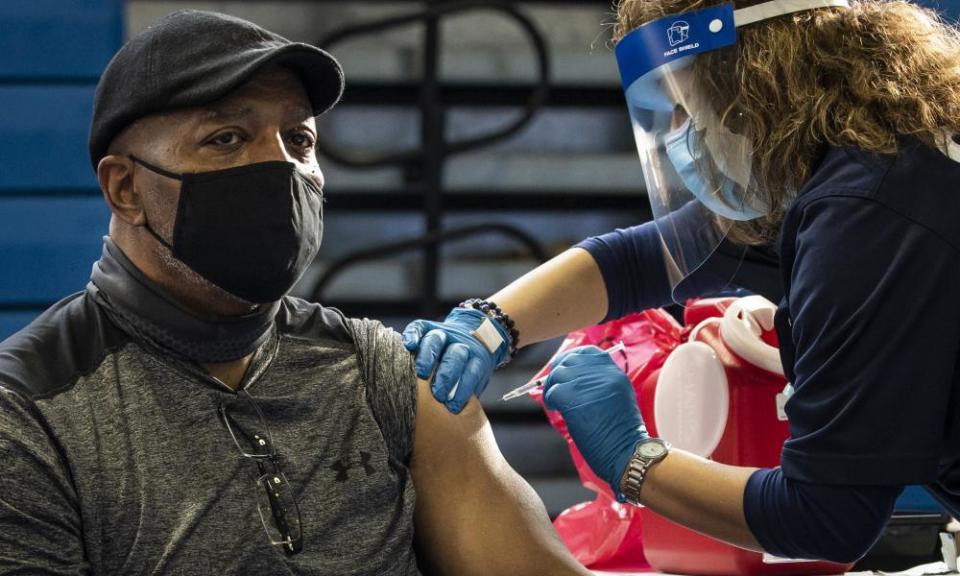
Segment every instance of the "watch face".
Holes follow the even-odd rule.
[[[638,452],[643,457],[649,459],[660,457],[662,455],[666,452],[666,447],[659,442],[648,441],[640,445]]]

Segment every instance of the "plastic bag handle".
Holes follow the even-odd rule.
[[[761,339],[762,332],[774,329],[774,317],[777,309],[776,305],[761,296],[749,296],[735,301],[726,311],[720,324],[720,335],[728,347],[739,357],[753,365],[781,376],[785,375],[778,349],[768,344]]]

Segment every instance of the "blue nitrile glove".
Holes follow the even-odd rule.
[[[417,378],[428,379],[439,362],[431,387],[435,399],[441,402],[453,413],[459,413],[474,394],[479,396],[486,387],[494,370],[506,360],[509,354],[509,337],[503,326],[498,322],[490,320],[504,341],[492,355],[479,340],[471,335],[488,316],[476,309],[458,307],[453,309],[443,322],[419,320],[410,323],[403,331],[403,344],[409,351],[416,352],[415,367]],[[451,390],[455,390],[451,398]]]
[[[593,345],[572,349],[551,362],[551,372],[544,385],[544,400],[548,409],[560,411],[578,448],[593,471],[610,485],[618,499],[624,501],[618,485],[638,442],[649,437],[637,404],[637,399],[630,379],[603,350]]]

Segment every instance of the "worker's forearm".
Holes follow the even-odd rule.
[[[598,323],[606,316],[608,303],[606,288],[599,268],[591,255],[583,249],[573,247],[518,279],[491,297],[515,322],[520,333],[520,345],[523,346],[562,335],[581,327]]]
[[[743,495],[748,479],[756,469],[730,466],[707,460],[679,450],[673,450],[665,459],[651,468],[640,491],[641,502],[660,515],[697,531],[740,547],[760,551],[760,546],[748,527],[744,514]]]

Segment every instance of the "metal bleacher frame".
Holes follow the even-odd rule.
[[[420,114],[421,141],[418,147],[406,150],[374,153],[362,150],[343,150],[331,143],[320,140],[317,153],[337,163],[355,168],[375,168],[385,166],[403,166],[408,189],[399,191],[368,191],[362,194],[343,194],[330,204],[333,210],[372,206],[383,212],[415,211],[423,213],[427,241],[408,240],[400,245],[413,243],[421,252],[423,260],[420,296],[412,300],[383,302],[384,309],[398,315],[434,317],[451,308],[454,302],[441,302],[439,296],[440,247],[443,242],[459,237],[443,234],[442,221],[449,199],[442,188],[446,160],[455,153],[481,148],[507,138],[524,129],[550,93],[550,65],[545,40],[532,21],[510,3],[487,0],[467,0],[454,2],[431,2],[423,9],[374,21],[352,24],[338,30],[317,41],[317,45],[328,48],[347,39],[374,36],[393,29],[419,24],[423,26],[423,74],[418,82],[397,84],[374,83],[360,84],[359,91],[350,84],[341,105],[399,105],[416,106]],[[445,140],[446,113],[449,105],[439,71],[441,54],[441,23],[444,18],[475,10],[496,10],[513,19],[525,30],[537,55],[539,74],[538,82],[523,94],[520,104],[525,107],[523,116],[504,129],[466,141],[450,142]],[[337,306],[349,314],[355,310],[371,313],[371,303],[336,302]],[[321,292],[329,276],[329,270],[312,291],[313,299],[326,301]],[[479,198],[482,206],[495,206],[494,200],[481,193]],[[528,236],[534,253],[543,254],[535,239]],[[357,260],[349,258],[341,262],[341,268]],[[380,257],[389,257],[397,253],[384,252],[381,247]],[[512,234],[526,236],[522,230],[512,230]]]
[[[625,102],[618,86],[558,85],[551,81],[549,52],[544,36],[518,5],[531,2],[452,0],[428,2],[413,2],[409,13],[376,21],[352,23],[316,41],[319,46],[334,50],[338,41],[419,23],[422,43],[422,76],[415,80],[380,82],[370,80],[349,82],[340,106],[407,107],[419,110],[421,138],[418,148],[388,153],[341,149],[333,142],[321,142],[318,147],[321,157],[351,167],[403,166],[404,187],[388,190],[362,190],[330,195],[329,206],[332,212],[380,212],[388,221],[392,214],[415,212],[423,215],[425,235],[354,252],[330,264],[309,291],[313,299],[339,308],[349,315],[398,316],[435,318],[444,315],[457,301],[444,301],[440,294],[440,245],[479,233],[496,232],[524,245],[535,260],[544,261],[547,255],[530,233],[495,222],[460,229],[443,227],[443,215],[476,211],[561,212],[601,211],[636,212],[637,222],[651,217],[631,196],[592,191],[516,190],[445,190],[443,177],[447,161],[455,154],[492,144],[520,132],[543,107],[620,108]],[[526,372],[544,350],[524,350],[516,361],[517,370],[499,371],[482,401],[503,453],[519,473],[529,480],[544,500],[552,516],[575,502],[590,498],[581,486],[562,439],[547,425],[541,408],[529,400],[508,405],[497,401],[498,387],[518,385],[531,375]],[[505,85],[491,81],[451,82],[440,79],[441,25],[446,16],[490,9],[516,21],[527,35],[538,65],[539,78],[523,85]],[[376,259],[386,259],[414,249],[422,253],[422,277],[419,294],[413,298],[372,301],[325,297],[324,292],[332,277],[353,264]],[[520,119],[495,134],[476,137],[469,142],[447,142],[444,137],[448,111],[454,107],[523,109]],[[543,4],[584,4],[572,2],[539,2]],[[383,0],[362,0],[369,5]]]
[[[455,107],[512,107],[524,109],[524,117],[496,138],[480,138],[480,145],[489,145],[520,131],[541,107],[557,106],[591,108],[623,107],[623,92],[616,86],[576,85],[557,85],[550,81],[550,64],[545,41],[536,27],[517,6],[522,4],[581,5],[585,2],[541,0],[537,2],[440,0],[429,2],[409,2],[426,8],[422,11],[411,8],[410,14],[373,23],[358,23],[318,40],[318,46],[327,47],[346,38],[374,33],[419,22],[423,25],[423,76],[417,80],[399,82],[349,81],[341,106],[405,106],[419,108],[422,139],[420,149],[373,161],[364,161],[361,154],[343,154],[331,143],[323,144],[319,153],[332,160],[353,167],[371,167],[396,164],[404,166],[406,185],[397,191],[363,190],[330,196],[330,210],[341,212],[419,212],[423,214],[427,236],[441,233],[443,214],[494,209],[517,212],[607,211],[636,212],[638,222],[650,219],[650,213],[630,197],[620,194],[591,191],[517,190],[459,190],[451,195],[442,188],[446,161],[453,155],[480,146],[446,142],[443,137],[448,109]],[[439,76],[442,19],[469,10],[497,10],[517,20],[528,35],[541,72],[538,82],[524,85],[505,85],[492,82],[444,82]],[[441,301],[439,294],[439,242],[422,245],[423,271],[421,291],[417,298],[379,302],[322,299],[348,313],[432,317],[441,315],[455,305],[456,301]],[[321,290],[314,288],[311,293],[316,301],[321,299]],[[362,0],[369,5],[383,0]],[[327,278],[321,278],[318,284],[321,289]]]

